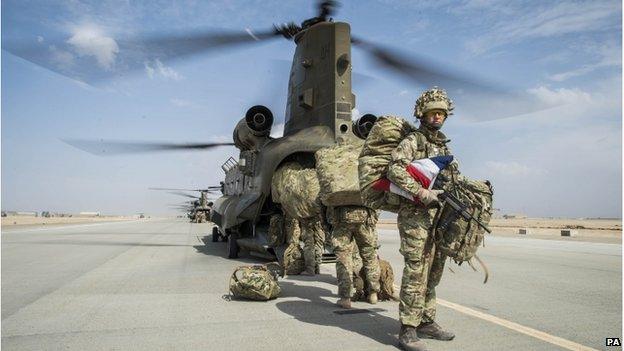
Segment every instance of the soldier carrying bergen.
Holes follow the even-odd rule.
[[[395,184],[414,195],[420,200],[421,204],[416,204],[406,199],[401,199],[397,222],[401,239],[400,252],[404,257],[404,267],[401,286],[399,311],[401,326],[399,337],[399,344],[405,350],[426,350],[426,344],[418,338],[428,338],[440,340],[452,340],[455,335],[442,329],[435,321],[436,305],[435,287],[439,284],[443,271],[446,256],[440,252],[436,252],[431,231],[433,219],[436,211],[433,207],[438,203],[438,195],[441,191],[423,188],[407,171],[406,166],[415,160],[430,157],[450,154],[447,144],[449,140],[439,131],[453,108],[453,104],[444,90],[435,87],[422,93],[416,102],[414,115],[420,122],[419,128],[403,140],[392,153],[392,157],[388,171],[388,178]],[[444,171],[457,172],[457,164],[455,163]]]

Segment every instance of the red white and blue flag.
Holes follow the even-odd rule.
[[[407,172],[418,182],[425,188],[430,189],[432,188],[436,178],[440,172],[448,166],[453,160],[453,155],[448,155],[446,156],[438,156],[416,160],[411,163],[407,166]],[[409,192],[396,185],[386,178],[382,178],[373,184],[373,189],[380,191],[388,191],[404,197],[410,200],[417,202],[416,197]]]

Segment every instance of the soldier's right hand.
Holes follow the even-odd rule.
[[[421,203],[427,207],[438,204],[439,202],[438,195],[442,193],[444,191],[442,190],[431,190],[423,188],[420,188],[416,194]]]

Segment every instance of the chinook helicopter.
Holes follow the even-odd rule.
[[[194,223],[203,223],[208,221],[214,203],[208,199],[208,194],[214,193],[217,189],[221,189],[221,187],[215,186],[211,186],[206,189],[190,189],[168,188],[148,188],[151,190],[163,190],[168,191],[173,194],[193,199],[195,199],[190,201],[188,205],[182,206],[176,206],[177,208],[187,210],[189,219]],[[201,196],[196,196],[181,192],[182,191],[188,191],[199,192]]]
[[[272,197],[270,184],[274,173],[285,162],[296,161],[308,168],[314,168],[314,153],[318,150],[336,143],[366,137],[376,120],[374,115],[368,114],[352,121],[352,111],[356,106],[356,97],[352,90],[352,46],[363,50],[380,66],[421,84],[477,90],[500,95],[507,91],[483,80],[442,67],[424,59],[411,57],[389,50],[362,38],[352,36],[348,23],[334,21],[331,17],[337,5],[335,1],[317,2],[318,15],[305,20],[299,25],[293,23],[278,25],[263,31],[243,31],[235,33],[200,33],[196,35],[143,38],[137,41],[127,40],[120,44],[120,51],[140,47],[142,52],[159,52],[164,59],[179,58],[210,50],[265,41],[281,37],[293,42],[295,47],[290,71],[283,137],[274,138],[270,136],[274,118],[271,110],[261,104],[251,107],[233,129],[233,142],[184,144],[117,142],[82,140],[64,140],[73,146],[98,155],[107,154],[193,149],[207,149],[234,144],[239,150],[238,158],[231,157],[222,164],[224,179],[219,188],[222,194],[214,203],[210,212],[210,221],[215,224],[212,233],[212,241],[226,240],[228,244],[228,257],[236,258],[241,248],[280,257],[280,247],[268,247],[266,238],[270,216],[280,211]],[[61,74],[67,74],[63,70],[46,64],[45,54],[36,54],[17,46],[6,50],[16,55]],[[137,60],[135,69],[143,69],[145,61]],[[130,62],[125,62],[128,68],[134,68]]]

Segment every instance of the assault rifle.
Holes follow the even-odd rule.
[[[491,234],[491,230],[484,224],[480,220],[476,218],[466,209],[469,207],[464,204],[455,196],[448,192],[444,192],[440,194],[439,193],[438,197],[442,202],[446,203],[450,206],[461,216],[467,221],[473,220],[482,228],[486,231]]]

